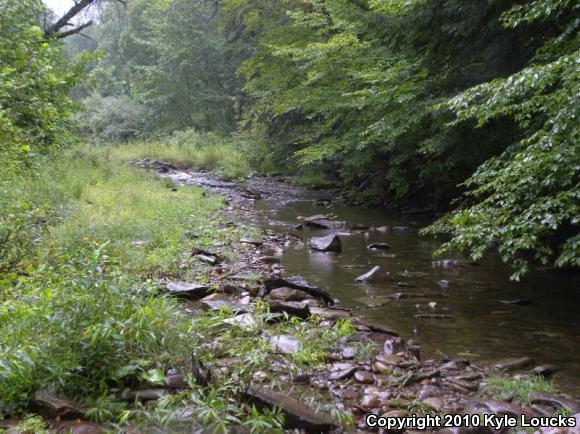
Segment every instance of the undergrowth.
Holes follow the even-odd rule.
[[[512,399],[522,404],[530,404],[532,395],[536,393],[556,393],[556,389],[552,382],[548,381],[537,375],[532,375],[520,378],[514,378],[507,376],[498,374],[493,375],[486,379],[486,385],[484,389],[485,393],[497,399]]]
[[[0,200],[0,380],[0,417],[24,417],[33,392],[42,390],[73,399],[88,409],[85,417],[98,422],[116,423],[118,427],[159,426],[168,431],[173,425],[208,426],[215,432],[227,432],[233,425],[246,427],[250,432],[279,432],[284,420],[278,411],[258,410],[243,402],[243,391],[258,370],[266,371],[277,362],[295,376],[301,369],[322,364],[341,338],[353,332],[351,324],[341,321],[332,329],[320,328],[316,317],[306,322],[281,317],[275,324],[266,321],[268,304],[257,304],[250,328],[228,325],[224,322],[235,314],[227,309],[195,317],[184,315],[179,303],[162,292],[158,282],[166,277],[194,281],[206,280],[211,270],[190,255],[194,248],[210,249],[232,260],[232,243],[249,233],[247,228],[223,225],[217,213],[225,202],[194,187],[179,187],[126,163],[130,159],[142,157],[130,147],[81,148],[56,158],[39,160],[34,171],[19,177],[0,177],[0,186],[6,194]],[[120,398],[127,389],[161,386],[167,369],[190,373],[194,358],[221,374],[205,386],[189,378],[190,390],[161,400],[154,408],[142,408]],[[272,348],[267,337],[285,334],[296,336],[300,350],[293,354],[281,354]],[[348,418],[330,404],[319,408],[344,422]],[[235,366],[220,371],[219,358],[237,358]],[[268,379],[270,388],[282,386],[277,377]],[[23,424],[42,423],[30,417]],[[178,416],[191,409],[186,418]]]
[[[192,130],[175,132],[172,136],[166,139],[156,141],[138,142],[116,146],[108,146],[108,151],[114,159],[128,160],[133,159],[153,159],[174,164],[183,169],[207,170],[215,172],[227,179],[232,179],[247,176],[250,172],[248,158],[241,145],[232,139],[227,139],[211,133],[202,134]]]

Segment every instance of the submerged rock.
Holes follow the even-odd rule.
[[[337,253],[342,251],[342,244],[340,239],[336,234],[332,234],[322,237],[314,237],[310,239],[309,244],[312,249],[317,251],[328,252],[337,252]]]
[[[333,427],[333,423],[329,416],[319,412],[302,402],[290,396],[272,390],[266,387],[262,387],[252,384],[246,391],[246,396],[251,402],[259,407],[265,407],[272,408],[276,407],[280,409],[284,415],[284,428],[289,429],[303,429],[308,432],[317,433],[330,431]]]
[[[362,230],[362,231],[371,229],[371,226],[365,224],[361,224],[355,223],[350,226],[351,231],[352,230]]]
[[[535,304],[532,300],[528,299],[514,299],[512,300],[499,300],[500,303],[508,305],[527,306]]]
[[[368,251],[369,250],[387,250],[391,248],[391,247],[389,244],[385,243],[373,243],[367,246]]]
[[[380,266],[376,266],[371,269],[371,270],[364,274],[356,278],[356,282],[361,283],[368,283],[373,282],[378,280],[380,271],[381,271],[381,267]]]

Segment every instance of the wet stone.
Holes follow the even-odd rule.
[[[167,284],[167,291],[172,295],[184,298],[200,298],[205,297],[208,293],[210,289],[208,285],[197,284],[191,283],[175,282],[171,282]]]
[[[374,376],[371,372],[359,370],[355,372],[354,376],[356,380],[360,383],[367,384],[373,384],[375,379]]]
[[[263,243],[263,242],[258,240],[247,238],[241,238],[239,242],[243,244],[247,244],[252,245],[258,247],[262,245]]]
[[[311,316],[311,312],[309,307],[306,303],[298,302],[291,302],[273,301],[269,303],[270,307],[270,312],[275,313],[284,313],[290,316],[294,316],[299,318],[306,319]]]
[[[429,397],[423,400],[423,402],[429,406],[437,410],[441,410],[443,407],[443,403],[442,399],[435,397]]]
[[[356,282],[361,283],[369,283],[377,281],[380,277],[381,267],[377,266],[376,266],[371,269],[371,270],[364,274],[356,278]]]
[[[285,301],[299,301],[310,297],[306,292],[300,290],[287,287],[274,288],[270,293],[269,297],[273,299]]]
[[[301,290],[316,298],[322,299],[326,303],[330,305],[334,304],[334,301],[328,293],[312,285],[304,278],[300,276],[293,276],[288,278],[276,277],[267,278],[264,283],[265,289],[268,292],[276,288],[287,287]]]
[[[381,353],[376,356],[376,360],[386,365],[394,367],[398,365],[403,359],[399,356],[394,354],[389,354]]]
[[[365,395],[361,401],[360,406],[366,409],[374,409],[379,407],[382,405],[382,401],[378,396],[374,395]]]
[[[392,373],[393,369],[393,367],[377,361],[378,362],[375,362],[373,366],[376,372],[383,374],[388,374]]]
[[[272,256],[263,256],[257,259],[264,264],[278,264],[280,263],[280,259],[278,257]]]
[[[183,389],[189,387],[186,380],[186,376],[182,374],[170,374],[168,373],[165,377],[165,383],[168,388],[173,389]]]
[[[385,340],[383,349],[384,353],[388,355],[392,355],[401,353],[406,352],[408,348],[406,342],[401,338],[395,337],[390,339]]]
[[[61,421],[56,424],[51,431],[60,434],[103,434],[110,431],[100,425],[95,423],[87,422],[77,420],[75,421]]]
[[[273,349],[282,353],[287,354],[293,354],[299,351],[300,345],[298,340],[294,336],[290,335],[282,335],[280,336],[274,336],[270,338],[269,342]]]
[[[538,366],[534,367],[533,371],[532,371],[534,375],[537,375],[547,379],[554,375],[557,371],[557,368],[553,365],[540,365],[542,366]]]
[[[341,354],[344,359],[353,359],[357,352],[357,349],[353,346],[347,346],[342,350]]]
[[[146,389],[130,391],[123,394],[123,398],[128,401],[146,401],[157,400],[163,397],[168,394],[167,390],[164,388],[157,388],[153,389]]]
[[[499,300],[500,303],[508,305],[521,306],[529,306],[534,304],[533,300],[527,299],[513,299],[511,300]]]
[[[562,397],[558,397],[546,394],[540,394],[538,393],[531,396],[531,403],[534,404],[547,405],[555,408],[559,408],[566,409],[572,413],[580,413],[580,402]]]
[[[310,310],[312,315],[317,315],[326,320],[348,319],[352,317],[352,315],[349,311],[341,309],[321,308],[315,307],[311,307]]]
[[[337,253],[342,251],[342,244],[340,238],[333,234],[322,237],[314,237],[310,239],[309,244],[312,249],[317,251],[328,252],[337,252]]]
[[[497,362],[494,366],[497,370],[510,371],[521,370],[527,368],[533,364],[533,360],[528,357],[520,357],[518,358],[510,358]]]
[[[351,224],[350,229],[352,230],[356,230],[363,231],[368,230],[372,227],[370,226],[365,224],[353,223],[355,224]]]
[[[284,427],[287,429],[303,429],[309,432],[327,432],[333,428],[333,424],[330,418],[310,407],[303,402],[282,393],[276,392],[268,388],[254,385],[250,385],[246,392],[246,396],[252,403],[256,403],[260,406],[266,406],[272,408],[276,407],[280,409],[284,415]]]
[[[338,381],[350,378],[357,370],[357,366],[351,366],[346,368],[332,373],[328,378],[331,381]]]
[[[55,396],[45,391],[36,391],[32,397],[32,403],[41,410],[39,411],[43,416],[53,418],[59,417],[64,418],[72,418],[83,417],[85,413],[85,409],[73,402],[69,400]]]
[[[424,387],[423,385],[419,391],[418,398],[424,400],[428,398],[435,397],[441,394],[441,390],[437,387],[432,385],[425,385]]]
[[[368,251],[369,250],[388,250],[392,247],[388,244],[386,243],[373,243],[367,246]]]

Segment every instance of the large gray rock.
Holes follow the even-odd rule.
[[[284,301],[300,301],[309,298],[309,294],[303,291],[297,289],[286,287],[274,288],[270,293],[269,296],[272,299]]]
[[[311,238],[309,244],[312,249],[317,251],[326,252],[342,252],[342,244],[340,239],[336,234],[331,234],[323,237],[315,237]]]
[[[167,291],[172,295],[184,298],[200,298],[205,297],[208,293],[210,289],[208,285],[197,284],[193,283],[175,282],[171,282],[167,284]]]
[[[335,302],[328,293],[314,286],[301,276],[293,276],[288,278],[276,277],[272,277],[264,281],[265,292],[269,292],[277,288],[285,287],[297,289],[303,291],[312,296],[325,302],[325,304],[331,305]]]
[[[37,407],[40,414],[46,417],[53,418],[64,418],[62,417],[71,418],[80,418],[84,416],[86,410],[72,401],[55,396],[45,391],[38,391],[33,394],[32,401],[33,406]]]
[[[305,226],[316,229],[342,229],[346,227],[346,223],[342,221],[338,221],[330,220],[327,215],[316,215],[308,217],[304,220],[302,225]]]
[[[269,388],[251,384],[246,391],[246,397],[254,404],[258,407],[279,408],[282,412],[284,416],[284,429],[302,429],[307,432],[316,433],[327,432],[334,428],[333,423],[329,416],[323,414],[317,411],[306,404],[288,395],[278,392],[276,392]]]

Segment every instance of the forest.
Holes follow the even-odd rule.
[[[430,285],[449,290],[447,272],[412,271],[395,236],[429,251],[428,267],[457,267],[452,277],[501,273],[504,305],[534,305],[534,291],[519,295],[533,281],[541,282],[547,299],[560,297],[564,310],[576,307],[577,285],[580,265],[580,4],[565,0],[0,0],[0,432],[196,432],[279,432],[292,429],[320,432],[366,428],[361,414],[450,412],[449,402],[473,405],[473,392],[497,403],[476,411],[500,412],[497,401],[528,408],[539,393],[580,397],[580,388],[559,390],[567,380],[552,380],[531,359],[515,369],[534,368],[533,374],[513,377],[505,362],[490,373],[470,368],[450,380],[442,358],[438,399],[420,394],[431,375],[408,342],[370,321],[377,318],[340,303],[342,299],[321,276],[316,286],[284,276],[284,267],[302,275],[305,265],[281,254],[296,242],[345,258],[358,235],[369,272],[355,280],[372,286],[365,293],[375,303],[415,297],[432,311],[414,313],[416,320],[452,318],[433,294],[404,295],[405,289]],[[256,223],[273,200],[294,191],[316,195],[315,207],[290,209],[302,224],[277,232]],[[567,312],[562,320],[574,343],[566,350],[574,370],[562,375],[578,375],[578,316]],[[397,214],[401,220],[348,224],[345,208],[362,216]],[[347,399],[343,380],[387,389]],[[580,409],[555,398],[542,406],[580,421]],[[287,384],[317,411],[284,401],[278,396]],[[383,271],[388,249],[400,257],[399,269]],[[557,317],[562,311],[544,310],[536,318]],[[190,304],[201,303],[203,313],[191,315]],[[308,375],[309,387],[292,385]],[[268,394],[254,385],[271,382]],[[323,229],[325,237],[303,239]],[[396,275],[419,280],[402,284]],[[277,204],[277,215],[290,211]]]

